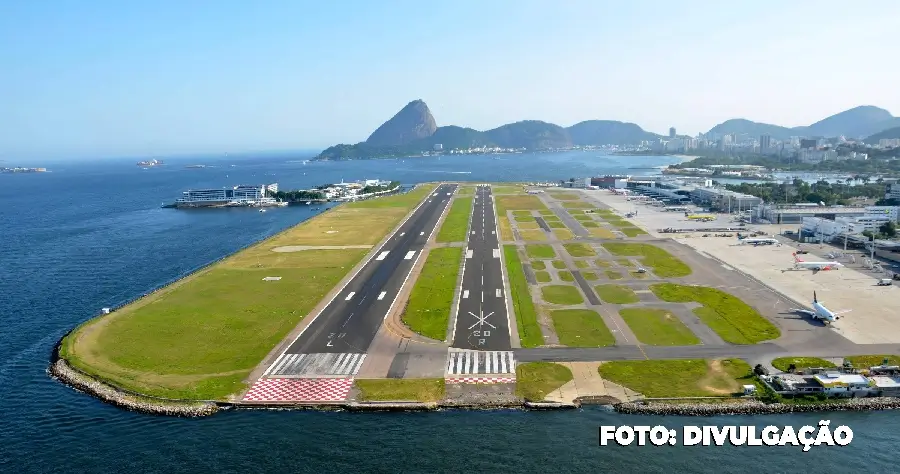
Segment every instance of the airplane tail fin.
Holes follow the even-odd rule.
[[[817,299],[816,293],[814,290],[814,298],[813,302],[816,303],[818,302]]]
[[[802,262],[802,260],[798,257],[796,253],[791,254],[793,255],[795,262]]]

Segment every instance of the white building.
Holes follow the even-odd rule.
[[[879,142],[879,146],[883,148],[894,147],[892,148],[900,147],[900,138],[894,138],[892,139],[880,139]]]
[[[887,199],[895,199],[900,200],[900,184],[893,183],[887,186],[885,197]]]
[[[874,387],[870,386],[870,382],[868,378],[862,375],[856,374],[848,374],[836,372],[827,372],[814,375],[813,378],[822,385],[826,394],[830,396],[867,396],[872,392]]]

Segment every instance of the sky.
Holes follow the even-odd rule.
[[[633,122],[652,132],[665,133],[671,125],[691,136],[735,117],[788,126],[806,125],[857,105],[876,105],[900,116],[900,64],[897,60],[900,2],[893,0],[838,1],[826,0],[685,1],[523,0],[380,1],[238,0],[58,0],[0,2],[0,158],[138,156],[322,148],[338,143],[358,143],[412,99],[424,99],[440,125],[461,125],[483,130],[528,118],[568,126],[590,118]]]

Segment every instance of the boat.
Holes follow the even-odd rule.
[[[311,204],[311,201],[308,201],[304,204],[309,205]]]
[[[158,160],[154,159],[153,160],[145,161],[141,161],[137,163],[138,166],[145,167],[150,167],[164,164],[162,160]]]
[[[266,209],[259,209],[258,213],[259,212],[262,213],[266,212]]]

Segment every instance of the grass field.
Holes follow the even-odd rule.
[[[561,344],[571,347],[598,347],[615,345],[615,338],[607,327],[598,313],[592,310],[582,309],[573,309],[569,310],[555,310],[550,313],[553,324]]]
[[[677,316],[665,310],[653,308],[623,308],[619,312],[623,319],[633,332],[640,342],[650,345],[661,346],[672,346],[695,345],[701,342],[681,321]]]
[[[611,254],[620,256],[643,257],[642,262],[643,266],[650,268],[654,274],[662,278],[681,277],[689,275],[692,271],[688,266],[665,250],[650,244],[636,243],[628,243],[616,242],[602,244]]]
[[[567,282],[572,282],[574,281],[574,277],[571,272],[567,271],[558,271],[558,276],[562,281]]]
[[[542,283],[546,283],[551,281],[551,279],[550,274],[546,271],[535,271],[535,277],[537,282]]]
[[[645,235],[648,233],[637,227],[621,227],[619,230],[628,237],[635,237],[639,235]]]
[[[590,228],[588,229],[591,235],[594,237],[605,239],[616,239],[616,235],[608,229],[600,227],[595,228]]]
[[[585,280],[589,281],[593,281],[598,279],[598,277],[596,273],[592,271],[583,271],[581,273]]]
[[[837,366],[833,363],[820,358],[812,357],[781,357],[771,361],[772,366],[781,371],[787,371],[790,365],[791,364],[795,364],[796,369],[815,368],[825,367],[830,368]]]
[[[580,221],[581,225],[586,228],[589,229],[600,228],[599,224],[593,221]]]
[[[694,313],[708,326],[727,342],[734,344],[753,344],[764,341],[774,339],[780,336],[780,330],[755,310],[741,300],[729,294],[715,288],[691,286],[685,286],[669,283],[662,283],[649,286],[654,294],[663,301],[672,302],[699,302],[703,307],[695,309]]]
[[[623,259],[616,259],[616,263],[621,266],[628,267],[632,267],[634,266],[633,262],[627,259],[621,258]]]
[[[467,231],[473,204],[473,198],[469,197],[455,198],[436,237],[436,242],[463,242],[467,240]]]
[[[413,331],[424,336],[441,341],[445,339],[463,251],[463,247],[443,247],[430,250],[425,263],[419,276],[416,280],[407,305],[402,316],[402,321]]]
[[[564,244],[563,246],[569,255],[573,257],[589,257],[596,256],[596,252],[594,250],[590,245],[582,243],[570,243],[568,244]]]
[[[541,216],[548,217],[552,216],[553,217],[557,217],[555,213],[551,210],[545,208],[541,210],[538,211]]]
[[[645,272],[643,273],[636,271],[630,271],[629,274],[632,278],[642,280],[648,278],[649,274]]]
[[[496,195],[499,194],[525,195],[526,193],[523,185],[491,185],[491,192]]]
[[[566,263],[560,260],[553,260],[552,262],[552,266],[557,269],[565,269],[567,268]]]
[[[520,215],[514,214],[513,216],[518,226],[522,223],[537,223],[534,217],[529,214],[525,215]]]
[[[602,259],[598,259],[594,261],[594,262],[597,267],[604,268],[609,268],[611,265],[609,261]]]
[[[574,286],[562,285],[549,285],[541,288],[542,297],[547,303],[563,305],[568,305],[583,304],[584,302],[581,295]]]
[[[573,376],[570,370],[566,367],[558,364],[545,362],[518,363],[516,370],[516,395],[528,401],[542,401],[546,395],[572,380]]]
[[[618,280],[623,278],[623,276],[621,272],[614,270],[607,270],[606,269],[605,274],[609,280]]]
[[[525,210],[518,210],[516,211],[512,211],[513,216],[517,217],[524,216],[532,216],[532,215],[531,211]]]
[[[536,270],[542,270],[546,269],[546,262],[542,260],[535,260],[531,262],[531,264],[532,268]]]
[[[694,359],[685,360],[647,360],[606,362],[600,365],[599,372],[603,378],[637,391],[647,397],[683,397],[726,396],[741,392],[744,384],[752,385],[756,384],[751,367],[745,362],[739,359],[710,360]]]
[[[557,239],[562,240],[569,240],[573,238],[573,233],[567,229],[554,229],[553,232]]]
[[[498,225],[500,233],[500,237],[502,241],[513,241],[514,237],[511,226],[509,220],[506,216],[500,215],[497,217],[498,221]]]
[[[442,377],[437,379],[355,379],[355,385],[360,391],[360,401],[399,401],[432,402],[440,401],[444,397],[446,382]]]
[[[540,227],[538,223],[532,219],[530,222],[518,222],[517,220],[516,227],[522,230],[535,230],[540,229]]]
[[[509,278],[510,294],[517,323],[522,348],[537,347],[543,344],[543,337],[537,319],[537,314],[530,294],[516,246],[512,245],[504,245],[503,252]]]
[[[458,187],[456,193],[455,191],[456,196],[470,196],[474,195],[476,190],[476,186],[472,185],[462,185]]]
[[[526,255],[531,259],[550,259],[556,257],[556,253],[551,245],[539,244],[529,244],[525,246]]]
[[[560,221],[547,221],[547,225],[552,229],[566,229],[566,228],[565,224]]]
[[[888,358],[888,365],[900,365],[900,356],[894,355],[857,355],[857,356],[844,357],[845,362],[848,361],[856,368],[868,368],[874,366],[882,365],[884,359]]]
[[[594,286],[599,297],[605,302],[613,304],[630,304],[639,302],[639,299],[635,292],[630,288],[622,285],[606,284],[602,285]]]
[[[591,204],[579,201],[567,201],[562,203],[563,207],[569,209],[589,209],[593,207]]]
[[[552,197],[558,200],[580,200],[580,194],[571,192],[557,192],[551,191],[547,193]]]
[[[523,241],[535,241],[539,242],[548,240],[547,235],[543,230],[521,230],[519,232],[520,236]]]
[[[296,252],[272,252],[275,247],[295,245],[371,245],[378,242],[436,186],[420,186],[409,193],[341,205],[137,301],[110,314],[90,320],[65,337],[60,354],[77,369],[120,387],[147,395],[185,399],[223,399],[246,388],[244,380],[263,359],[367,253],[367,249],[311,250]],[[266,276],[281,276],[279,281],[262,281]]]
[[[576,268],[582,269],[589,268],[589,262],[585,260],[575,260],[574,263]]]
[[[574,213],[573,218],[580,221],[593,221],[593,219],[590,215],[586,214],[575,214]]]
[[[495,195],[494,199],[496,204],[498,215],[505,215],[507,210],[543,210],[548,209],[538,197],[531,195]]]

